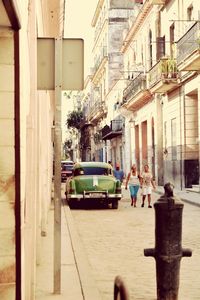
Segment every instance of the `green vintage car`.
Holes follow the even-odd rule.
[[[75,164],[73,168],[73,172],[72,177],[68,178],[66,185],[66,199],[68,203],[71,208],[75,207],[78,202],[86,203],[96,200],[106,205],[111,204],[113,209],[118,209],[118,202],[121,198],[121,185],[120,181],[116,179],[113,175],[113,170],[110,164],[102,162],[81,162]]]

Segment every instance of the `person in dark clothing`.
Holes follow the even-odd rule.
[[[121,184],[122,183],[124,178],[124,174],[123,170],[120,169],[120,166],[117,162],[115,170],[114,169],[113,173],[116,179],[120,180]]]

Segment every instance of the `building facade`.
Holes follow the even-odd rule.
[[[0,236],[1,240],[0,255],[0,299],[35,299],[36,265],[40,263],[40,246],[41,240],[46,234],[47,214],[51,199],[53,148],[51,133],[54,117],[54,93],[49,91],[37,91],[37,37],[57,37],[62,35],[64,16],[64,1],[14,1],[0,1],[0,49],[0,108],[0,218]]]
[[[95,36],[93,50],[95,63],[92,75],[91,101],[94,101],[94,108],[96,112],[90,121],[94,121],[91,132],[91,136],[95,136],[96,145],[90,149],[95,160],[113,160],[114,164],[119,161],[126,174],[130,169],[131,165],[135,163],[140,171],[148,164],[159,186],[170,180],[178,189],[191,188],[199,190],[199,165],[200,149],[199,100],[199,14],[198,1],[158,0],[151,0],[135,1],[130,8],[127,1],[102,1],[98,2],[92,23],[95,30]]]
[[[148,83],[149,71],[156,62],[157,61],[156,52],[156,44],[155,42],[159,24],[158,17],[159,5],[153,6],[151,1],[144,1],[144,3],[137,4],[140,8],[136,17],[129,28],[125,36],[124,41],[126,41],[123,45],[121,49],[124,59],[124,67],[127,80],[126,81],[126,86],[123,92],[123,97],[120,104],[120,110],[127,110],[126,114],[129,114],[129,120],[126,124],[130,133],[130,139],[126,139],[127,147],[130,145],[131,159],[129,159],[130,164],[136,163],[138,170],[142,171],[144,165],[148,164],[153,174],[158,180],[161,185],[162,183],[162,172],[163,174],[162,164],[159,156],[162,151],[160,142],[163,134],[159,130],[159,122],[161,106],[156,94],[151,91]]]
[[[120,49],[122,45],[123,36],[123,32],[127,25],[129,15],[133,13],[132,9],[134,4],[129,1],[108,1],[100,0],[97,5],[92,22],[92,26],[94,27],[94,43],[93,48],[94,66],[92,69],[92,78],[91,76],[92,92],[89,101],[88,121],[92,124],[91,132],[91,136],[94,136],[93,146],[91,149],[91,159],[99,161],[107,161],[113,158],[114,156],[117,161],[117,152],[116,147],[119,148],[118,144],[122,145],[120,142],[114,143],[113,151],[111,150],[112,146],[110,142],[111,135],[103,136],[106,134],[106,128],[113,131],[111,127],[116,131],[121,132],[122,128],[122,120],[110,120],[110,111],[108,111],[112,105],[110,102],[109,94],[113,86],[120,77],[123,70],[123,58]],[[123,162],[121,148],[121,161]]]
[[[170,41],[170,43],[166,43],[166,54],[176,61],[176,70],[178,78],[178,84],[174,90],[167,94],[162,95],[163,115],[163,134],[165,138],[163,142],[164,153],[164,175],[165,181],[169,180],[175,183],[175,185],[181,188],[195,188],[199,183],[199,152],[200,146],[199,113],[200,109],[199,86],[200,79],[199,74],[200,65],[199,46],[199,5],[198,1],[184,1],[179,5],[178,1],[169,1],[172,2],[164,6],[161,15],[161,37],[165,36],[166,41]],[[177,15],[173,16],[176,9]],[[166,27],[166,19],[168,19],[167,25]]]
[[[184,1],[180,6],[178,1],[153,1],[143,1],[138,15],[125,37],[126,42],[121,49],[124,54],[124,65],[128,75],[129,82],[124,90],[120,109],[126,112],[126,116],[131,116],[131,127],[130,131],[132,155],[130,162],[136,163],[140,171],[147,162],[159,185],[171,180],[177,188],[189,188],[199,184],[199,107],[198,88],[199,77],[198,34],[199,19],[197,2]]]

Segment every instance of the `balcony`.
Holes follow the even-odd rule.
[[[148,78],[149,84],[149,88],[152,94],[153,93],[166,93],[178,87],[179,85],[179,74],[177,70],[177,65],[176,60],[173,59],[163,58],[160,61],[149,70],[149,80]]]
[[[98,82],[98,78],[99,74],[104,67],[106,63],[108,60],[108,58],[107,47],[103,47],[97,59],[96,60],[93,70],[93,82],[96,84]]]
[[[107,112],[107,110],[104,102],[99,101],[95,101],[97,102],[94,102],[92,106],[90,108],[88,116],[88,120],[92,123],[97,123],[99,119],[105,116]]]
[[[200,70],[200,22],[196,22],[184,35],[177,43],[177,64],[180,71],[196,71]]]
[[[131,44],[134,39],[135,34],[137,33],[140,27],[144,24],[149,13],[152,7],[152,4],[150,0],[143,0],[145,1],[140,1],[141,5],[143,2],[143,4],[139,10],[139,11],[136,18],[132,24],[131,28],[130,29],[127,33],[127,34],[124,38],[124,42],[121,48],[121,52],[124,53],[128,48]]]
[[[147,87],[146,75],[142,74],[140,74],[135,78],[131,81],[131,82],[126,88],[123,92],[123,103],[126,103],[126,108],[133,111],[137,110],[143,106],[145,104],[146,104],[151,97],[151,94]]]
[[[123,125],[123,121],[121,120],[112,120],[110,126],[107,125],[103,127],[102,132],[102,140],[111,140],[112,138],[116,138],[118,136],[122,135]]]

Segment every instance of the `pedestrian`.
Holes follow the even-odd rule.
[[[112,160],[111,162],[109,159],[108,164],[112,166]]]
[[[122,183],[124,178],[124,174],[123,170],[120,169],[120,166],[117,162],[115,170],[113,171],[113,175],[114,175],[116,179],[120,180],[121,184]]]
[[[151,204],[151,200],[152,186],[155,190],[156,187],[153,178],[152,174],[149,169],[149,166],[147,165],[144,166],[144,171],[141,175],[141,180],[140,180],[142,188],[142,203],[141,207],[145,207],[144,206],[146,195],[148,198],[148,208],[152,208]]]
[[[131,168],[131,171],[128,173],[125,186],[125,188],[126,190],[129,185],[129,187],[131,198],[131,206],[137,207],[136,206],[137,198],[137,194],[140,187],[140,175],[135,164],[133,164]]]

